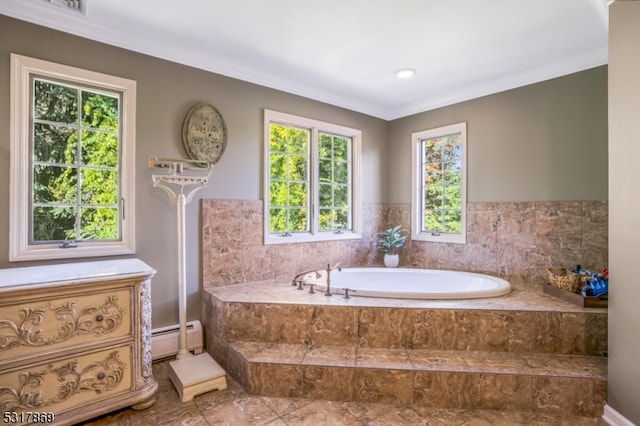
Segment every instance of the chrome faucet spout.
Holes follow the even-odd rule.
[[[317,270],[310,270],[297,274],[292,280],[292,286],[298,286],[298,290],[302,290],[302,287],[305,282],[306,276],[313,273],[315,274],[315,278],[318,279],[322,276],[321,275]]]
[[[317,279],[321,277],[321,274],[316,270],[307,270],[309,271],[302,272],[298,274],[293,278],[293,282],[297,282],[302,279],[303,280],[306,275],[313,273],[315,274]]]

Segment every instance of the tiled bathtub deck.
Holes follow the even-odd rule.
[[[595,417],[601,416],[606,396],[606,358],[601,356],[606,349],[606,309],[583,309],[539,293],[514,290],[509,296],[487,299],[436,301],[415,301],[356,297],[346,300],[340,295],[327,296],[296,290],[285,280],[273,280],[205,290],[203,316],[207,333],[207,349],[250,394],[274,397],[286,397],[366,403],[379,403],[426,408],[498,410]]]
[[[206,288],[204,292],[212,295],[224,302],[274,304],[317,305],[322,306],[365,307],[441,309],[446,309],[527,311],[544,312],[565,312],[606,314],[606,309],[594,308],[582,308],[575,305],[547,295],[540,291],[528,291],[522,290],[520,285],[514,287],[512,292],[504,296],[493,298],[438,300],[387,299],[381,298],[359,297],[354,294],[349,300],[344,299],[342,294],[334,294],[327,298],[322,291],[318,291],[314,294],[309,294],[307,286],[301,291],[292,286],[290,279],[275,279],[232,285]]]

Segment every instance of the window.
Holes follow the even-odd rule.
[[[11,59],[11,198],[10,261],[117,255],[134,253],[134,197],[135,95],[136,85],[133,81],[12,54]]]
[[[361,132],[358,130],[265,109],[265,244],[306,241],[360,238],[359,159]]]
[[[459,123],[412,134],[413,167],[412,218],[413,239],[418,240],[457,243],[465,244],[466,238],[465,218],[466,214],[466,123]]]

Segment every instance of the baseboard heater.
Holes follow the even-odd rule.
[[[156,360],[174,356],[178,353],[180,333],[179,324],[163,327],[152,330],[152,359]],[[203,337],[202,326],[199,320],[187,322],[187,349],[195,354],[199,354],[203,352]]]

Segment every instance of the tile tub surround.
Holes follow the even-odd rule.
[[[201,202],[202,242],[202,275],[204,288],[282,277],[292,277],[301,270],[323,268],[328,263],[334,264],[340,262],[344,267],[375,264],[379,254],[376,250],[376,232],[384,226],[385,205],[366,205],[363,213],[365,226],[362,240],[350,240],[331,242],[263,245],[263,201],[247,200],[227,200],[205,199]]]
[[[535,291],[541,290],[539,284],[546,282],[546,267],[551,266],[573,267],[576,263],[598,271],[608,265],[608,203],[603,201],[572,201],[568,202],[523,202],[469,203],[467,210],[467,241],[466,245],[412,241],[400,249],[401,266],[434,269],[449,269],[485,273],[509,280],[512,285]],[[263,245],[263,202],[258,200],[236,200],[202,199],[201,204],[202,226],[202,267],[203,287],[207,288],[277,278],[290,278],[302,270],[323,268],[328,263],[334,264],[340,261],[343,266],[382,266],[382,254],[376,251],[377,231],[398,224],[410,228],[410,204],[365,204],[363,211],[363,239],[346,241],[269,245]]]
[[[295,290],[287,280],[270,280],[204,290],[204,314],[208,350],[249,393],[257,395],[390,404],[437,408],[521,411],[596,417],[601,415],[606,395],[606,358],[599,356],[607,349],[607,309],[584,309],[544,295],[515,289],[509,296],[482,300],[418,301],[361,298],[343,299],[339,294],[331,297]]]
[[[467,270],[500,276],[513,284],[529,286],[548,282],[546,268],[550,266],[560,266],[571,268],[578,264],[593,270],[601,270],[608,265],[608,203],[597,201],[567,202],[476,203],[469,203],[467,210],[467,244],[463,245],[411,242],[410,265],[423,268]]]

